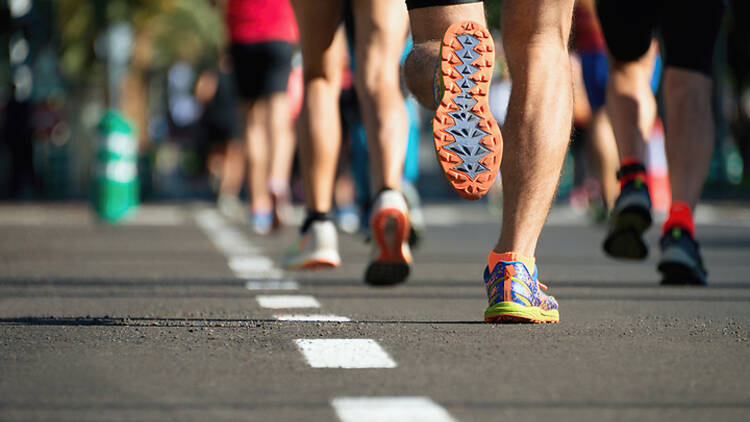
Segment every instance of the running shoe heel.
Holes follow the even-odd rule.
[[[313,223],[305,234],[303,234],[297,244],[287,252],[284,258],[283,266],[287,269],[293,270],[298,269],[313,269],[339,267],[341,263],[341,259],[338,250],[338,244],[336,228],[331,221],[319,221]]]
[[[698,244],[686,230],[679,228],[672,228],[665,233],[661,240],[660,245],[662,249],[662,256],[657,268],[662,274],[662,285],[707,285],[707,272],[703,264]]]
[[[652,225],[652,218],[649,210],[641,207],[632,207],[621,211],[618,215],[614,216],[613,228],[603,244],[603,248],[607,254],[613,257],[627,259],[640,260],[645,259],[648,255],[648,247],[643,237],[643,233]]]
[[[399,284],[406,280],[410,272],[409,265],[412,259],[408,241],[410,230],[407,207],[402,195],[395,191],[385,191],[379,196],[374,208],[374,214],[370,222],[375,246],[375,257],[368,267],[365,274],[365,283],[380,286]]]

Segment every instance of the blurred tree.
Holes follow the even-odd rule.
[[[57,15],[61,44],[61,67],[64,74],[69,80],[76,81],[90,78],[94,63],[97,59],[96,43],[100,36],[113,22],[126,21],[132,25],[136,39],[151,45],[142,47],[143,51],[150,53],[143,57],[136,57],[136,66],[143,66],[151,70],[162,69],[179,60],[184,60],[194,63],[205,55],[216,56],[224,43],[224,29],[221,16],[208,0],[112,0],[108,1],[86,0],[62,0],[57,3],[58,11]]]

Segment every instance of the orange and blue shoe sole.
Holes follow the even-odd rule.
[[[443,91],[433,121],[433,133],[437,157],[447,179],[455,190],[466,200],[477,200],[487,193],[493,184],[501,163],[503,142],[499,127],[491,113],[488,100],[494,62],[494,42],[488,30],[478,23],[468,21],[451,25],[445,33],[442,43],[439,68]]]

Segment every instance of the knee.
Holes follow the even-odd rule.
[[[415,43],[404,62],[403,69],[403,75],[406,86],[410,91],[424,107],[431,109],[435,107],[435,80],[438,63],[438,56],[440,52],[440,41],[434,40],[422,43]]]
[[[390,93],[399,88],[400,76],[398,58],[384,51],[370,51],[358,61],[355,76],[355,86],[360,95],[371,96],[377,96],[384,93]]]
[[[502,25],[503,29],[503,44],[508,60],[524,61],[523,58],[533,56],[535,60],[544,62],[546,57],[557,59],[563,55],[567,56],[567,51],[572,19],[572,1],[560,1],[554,6],[537,2],[526,3],[526,1],[509,3],[503,10]]]
[[[673,104],[679,106],[693,106],[710,105],[712,84],[711,78],[698,71],[694,71],[670,68],[665,72],[664,83],[664,94],[668,104]]]

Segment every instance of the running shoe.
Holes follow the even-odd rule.
[[[339,230],[345,233],[352,234],[356,233],[360,228],[360,217],[356,207],[353,203],[338,207],[336,219]]]
[[[219,194],[217,200],[217,206],[220,212],[226,217],[235,222],[244,222],[247,218],[248,212],[240,199],[236,195],[228,194]]]
[[[299,242],[288,251],[284,257],[283,264],[286,269],[309,269],[340,266],[341,260],[338,250],[338,245],[336,228],[331,220],[312,222],[306,232],[301,235]]]
[[[699,250],[699,245],[692,237],[688,231],[679,227],[673,227],[667,231],[661,239],[660,244],[662,252],[662,257],[658,265],[658,269],[662,274],[662,284],[667,285],[707,285],[707,271],[704,266]]]
[[[293,213],[290,200],[290,193],[288,188],[284,189],[270,189],[270,194],[272,202],[273,216],[273,229],[275,230],[280,228],[281,226],[290,224],[293,219],[292,213]]]
[[[417,248],[425,236],[426,229],[426,225],[424,213],[422,208],[420,195],[413,183],[406,181],[402,181],[402,192],[407,203],[409,216],[410,230],[408,243],[411,248]]]
[[[645,259],[648,254],[648,248],[642,234],[649,228],[652,222],[651,211],[651,202],[648,187],[641,178],[634,178],[624,184],[611,212],[609,232],[603,244],[604,251],[609,255],[616,258],[639,260]]]
[[[275,222],[274,215],[272,211],[260,211],[252,213],[250,223],[253,230],[256,234],[261,235],[267,235],[271,233],[271,231],[275,229]]]
[[[374,247],[374,257],[367,269],[365,275],[365,282],[372,285],[392,285],[402,283],[409,276],[409,265],[412,260],[410,249],[408,242],[410,229],[408,209],[405,199],[400,192],[388,189],[381,192],[374,203],[370,224]]]
[[[489,301],[489,305],[484,314],[484,321],[490,323],[559,323],[559,316],[558,305],[554,297],[546,295],[541,289],[548,289],[545,285],[538,281],[538,271],[536,266],[532,264],[527,264],[515,254],[508,254],[509,261],[499,261],[490,273],[489,267],[485,267],[484,279]],[[529,271],[527,265],[533,266],[533,275]]]
[[[488,96],[494,62],[494,42],[488,30],[478,23],[468,21],[451,25],[445,33],[442,44],[436,88],[436,98],[440,98],[433,121],[433,133],[437,157],[450,184],[466,200],[480,199],[492,186],[500,166],[502,151],[502,137],[498,126],[490,111]]]

